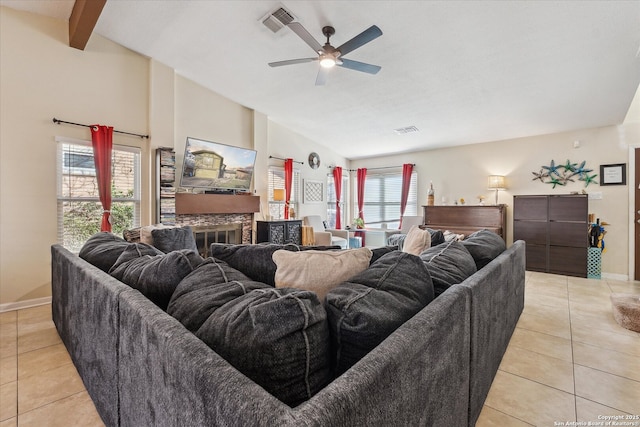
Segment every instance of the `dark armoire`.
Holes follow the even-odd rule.
[[[588,195],[579,195],[514,195],[514,223],[513,228],[514,240],[524,240],[526,244],[526,270],[582,277],[587,277],[588,231]]]

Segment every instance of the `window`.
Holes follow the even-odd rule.
[[[99,231],[102,214],[102,206],[99,200],[98,188],[94,164],[91,142],[57,138],[58,146],[58,193],[57,197],[58,215],[58,242],[71,251],[77,252],[89,237]],[[112,159],[112,205],[111,209],[112,223],[112,233],[121,235],[123,230],[139,226],[140,208],[140,150],[136,148],[114,145]]]
[[[385,224],[391,229],[398,229],[400,221],[400,206],[402,186],[402,171],[390,173],[377,173],[374,171],[368,171],[365,184],[365,195],[363,211],[366,226],[372,228],[377,228]],[[410,188],[406,207],[405,211],[405,215],[417,215],[417,173],[414,171],[411,176]],[[357,207],[357,198],[355,204]]]
[[[269,185],[268,190],[269,209],[268,214],[274,219],[284,219],[284,211],[285,201],[274,201],[274,189],[285,189],[284,171],[283,167],[270,166],[268,170],[268,181]],[[300,170],[293,168],[292,187],[290,203],[290,208],[293,208],[296,213],[298,212],[298,203],[301,199],[300,176]]]
[[[327,222],[328,228],[336,228],[336,194],[333,174],[328,174],[327,179]],[[347,220],[347,207],[344,201],[349,200],[348,195],[349,191],[349,177],[343,171],[341,193],[341,224],[343,228],[350,224],[351,220]]]

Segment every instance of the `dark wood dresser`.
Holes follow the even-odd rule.
[[[581,277],[587,277],[588,227],[588,195],[515,195],[514,200],[514,240],[524,240],[526,244],[526,270],[537,271]]]
[[[507,206],[503,204],[499,205],[463,205],[441,206],[423,206],[424,218],[424,225],[430,228],[441,230],[449,230],[455,233],[467,235],[482,229],[489,229],[502,237],[506,242],[506,228]]]

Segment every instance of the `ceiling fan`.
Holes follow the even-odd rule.
[[[345,55],[384,34],[375,24],[335,49],[330,43],[330,37],[335,34],[335,29],[330,26],[325,26],[322,30],[324,35],[327,39],[323,47],[299,22],[290,22],[287,26],[293,31],[315,51],[318,55],[317,57],[288,60],[268,63],[269,66],[274,67],[310,62],[315,61],[319,61],[320,66],[315,85],[324,85],[326,81],[329,70],[336,65],[346,68],[371,74],[375,74],[382,68],[379,66],[343,58]]]

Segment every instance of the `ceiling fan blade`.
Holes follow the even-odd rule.
[[[341,58],[342,64],[336,64],[342,67],[371,74],[376,74],[380,71],[381,67],[379,66],[361,62],[347,59],[345,58]]]
[[[345,43],[336,49],[340,51],[342,56],[343,56],[354,50],[375,39],[383,34],[381,30],[375,25],[374,25],[369,28]]]
[[[304,63],[316,61],[319,59],[317,58],[302,58],[298,59],[295,59],[282,61],[272,62],[268,64],[269,66],[274,67],[289,65]]]
[[[299,22],[292,22],[287,25],[293,31],[304,41],[317,53],[322,52],[322,46]]]
[[[319,69],[315,84],[316,86],[320,86],[325,85],[327,78],[330,69],[328,68],[323,67],[319,67]]]

